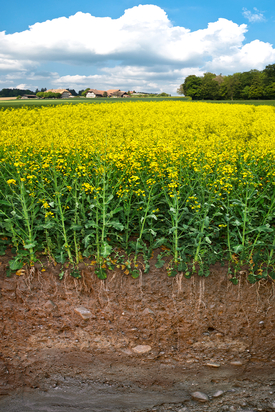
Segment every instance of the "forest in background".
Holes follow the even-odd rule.
[[[191,75],[187,76],[183,84],[177,89],[178,94],[183,94],[192,97],[193,100],[246,100],[265,99],[270,100],[275,99],[275,64],[266,66],[265,70],[251,70],[247,72],[237,73],[225,76],[221,74],[219,75],[209,72],[206,73],[202,76]]]

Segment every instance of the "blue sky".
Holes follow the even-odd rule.
[[[275,48],[273,44],[275,32],[275,3],[264,0],[247,1],[233,0],[229,2],[193,0],[160,0],[153,2],[125,0],[115,2],[110,0],[95,1],[91,0],[49,0],[45,2],[11,0],[1,5],[0,24],[0,88],[7,87],[49,88],[70,87],[78,90],[88,87],[101,89],[118,88],[122,90],[163,91],[175,94],[177,88],[188,74],[200,75],[207,71],[226,74],[254,69],[262,70],[267,64],[275,63]]]

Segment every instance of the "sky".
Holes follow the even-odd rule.
[[[31,0],[10,0],[1,4],[0,23],[0,88],[18,88],[35,90],[37,88],[72,88],[77,91],[88,87],[101,90],[114,89],[176,94],[177,89],[188,75],[202,75],[207,72],[226,75],[254,69],[263,70],[266,65],[275,63],[275,2],[268,0],[231,0],[227,2],[212,0],[157,0],[153,2],[126,0],[77,0],[49,0],[42,2]]]

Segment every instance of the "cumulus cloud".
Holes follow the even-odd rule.
[[[183,78],[190,74],[190,72],[196,75],[203,75],[203,71],[195,67],[191,68],[173,69],[168,66],[162,67],[157,66],[149,68],[146,66],[117,66],[113,68],[103,68],[100,72],[100,74],[92,75],[67,75],[56,78],[53,82],[56,87],[68,87],[76,89],[85,87],[89,84],[91,88],[106,89],[116,87],[126,91],[131,90],[141,90],[145,91],[149,88],[150,91],[172,91],[177,89]]]
[[[258,22],[262,22],[266,21],[265,17],[264,17],[263,13],[261,13],[255,6],[253,9],[253,12],[250,11],[245,8],[243,8],[243,16],[249,20],[249,22],[254,23]]]
[[[91,85],[97,88],[103,87],[138,88],[135,86],[157,88],[168,87],[167,91],[176,90],[178,82],[182,82],[184,75],[202,73],[208,70],[226,73],[257,68],[261,69],[275,60],[275,51],[271,44],[258,41],[245,44],[246,23],[239,25],[222,17],[215,22],[209,23],[207,27],[193,32],[184,27],[174,26],[163,9],[154,5],[140,5],[126,10],[120,18],[114,19],[109,17],[99,18],[87,13],[79,12],[68,18],[62,17],[33,25],[23,32],[11,34],[0,33],[0,72],[7,75],[13,72],[22,73],[22,83],[30,79],[39,81],[43,76],[36,70],[52,63],[61,64],[68,76],[60,76],[55,72],[50,75],[52,85],[76,85]],[[84,76],[76,73],[79,71],[88,73]],[[254,9],[254,15],[262,14]]]

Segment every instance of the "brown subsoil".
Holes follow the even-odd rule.
[[[195,276],[187,280],[181,273],[174,278],[168,278],[164,270],[155,268],[153,259],[151,272],[135,280],[119,271],[110,272],[106,281],[97,278],[92,267],[82,266],[81,279],[74,279],[66,269],[62,281],[58,278],[61,268],[48,263],[44,273],[36,266],[18,276],[6,277],[6,261],[4,256],[0,268],[0,303],[1,334],[0,351],[0,411],[10,412],[21,411],[149,411],[240,411],[275,411],[275,332],[274,283],[265,280],[251,286],[242,275],[237,286],[228,281],[226,268],[216,265],[208,278]],[[190,394],[195,391],[204,392],[210,398],[204,403],[197,402]],[[89,319],[84,320],[77,310],[80,306],[90,310]],[[135,349],[139,344],[152,347],[146,352],[137,354]],[[217,390],[224,391],[218,398],[212,397]]]

